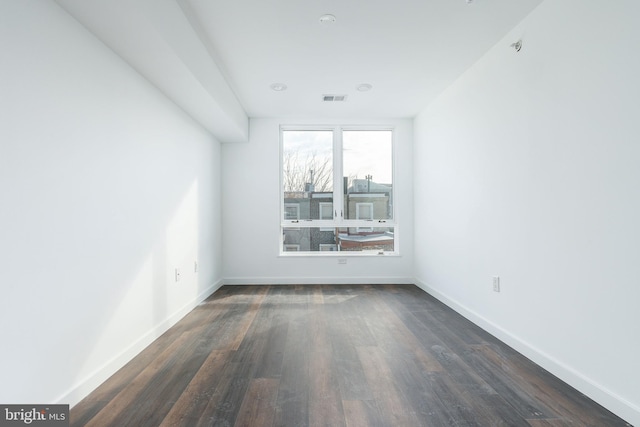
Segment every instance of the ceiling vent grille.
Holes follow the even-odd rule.
[[[347,95],[323,95],[323,101],[326,102],[342,102],[346,101]]]

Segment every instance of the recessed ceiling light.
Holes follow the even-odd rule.
[[[324,14],[326,15],[322,15],[319,19],[319,22],[323,24],[331,24],[336,22],[336,18],[334,15],[328,14]]]
[[[281,83],[274,83],[270,85],[270,88],[275,91],[279,91],[277,92],[283,91],[287,89],[287,87],[285,84]]]
[[[357,90],[361,92],[365,92],[371,90],[373,86],[370,84],[368,84],[364,83],[366,84],[361,84],[356,87]]]

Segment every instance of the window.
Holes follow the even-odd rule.
[[[320,213],[319,215],[319,219],[324,220],[332,220],[333,218],[333,203],[329,202],[320,202],[319,205],[319,209]]]
[[[284,216],[285,220],[288,220],[293,222],[297,222],[300,218],[300,205],[296,203],[285,203],[284,208]]]
[[[299,220],[300,218],[300,205],[295,203],[285,203],[284,211],[286,220]]]
[[[319,202],[319,220],[333,220],[334,211],[333,210],[333,203],[329,202]],[[330,227],[326,228],[327,227],[319,229],[322,231],[331,231],[334,229]]]
[[[356,203],[356,219],[373,221],[374,216],[373,213],[373,203]],[[359,227],[357,232],[372,232],[373,228],[369,227],[365,228],[366,227]]]
[[[368,129],[333,127],[308,128],[304,127],[282,127],[281,132],[281,253],[290,252],[292,245],[297,245],[298,251],[303,253],[336,252],[346,251],[382,254],[396,252],[397,228],[395,221],[393,198],[393,131],[389,129]]]
[[[319,246],[319,250],[322,251],[337,251],[337,247],[336,244],[320,244]]]

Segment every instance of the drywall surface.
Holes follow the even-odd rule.
[[[224,77],[218,65],[209,53],[205,40],[199,36],[192,26],[195,22],[195,18],[186,3],[173,0],[156,0],[152,2],[144,0],[55,0],[66,10],[172,100],[210,132],[221,142],[246,142],[248,138],[248,117]]]
[[[0,201],[0,263],[1,267],[0,332],[3,341],[0,369],[0,403],[65,403],[74,404],[221,284],[220,143],[52,1],[25,0],[0,3]],[[175,268],[181,269],[180,282],[175,282]]]
[[[241,284],[262,283],[384,283],[412,282],[413,221],[411,160],[412,120],[366,121],[347,122],[336,120],[316,120],[264,118],[250,120],[250,140],[248,144],[224,144],[222,148],[223,156],[223,207],[224,273],[225,283]],[[279,256],[281,202],[280,193],[280,125],[350,125],[392,126],[394,130],[396,165],[394,187],[400,246],[400,256],[383,256],[349,257],[346,264],[338,264],[337,257],[295,257]]]
[[[640,103],[640,58],[632,47],[640,45],[640,4],[632,0],[610,2],[572,1],[546,1],[479,61],[414,121],[415,273],[422,286],[633,424],[640,425],[640,374],[636,365],[640,351],[640,221]],[[501,278],[501,293],[493,292],[492,276]],[[522,38],[521,52],[509,46]]]

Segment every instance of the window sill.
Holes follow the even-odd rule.
[[[344,258],[373,257],[379,258],[392,257],[399,257],[402,255],[398,252],[386,252],[381,254],[372,252],[360,252],[344,251],[340,252],[336,251],[330,252],[280,252],[278,257],[287,258],[297,258],[301,257],[320,258]]]

